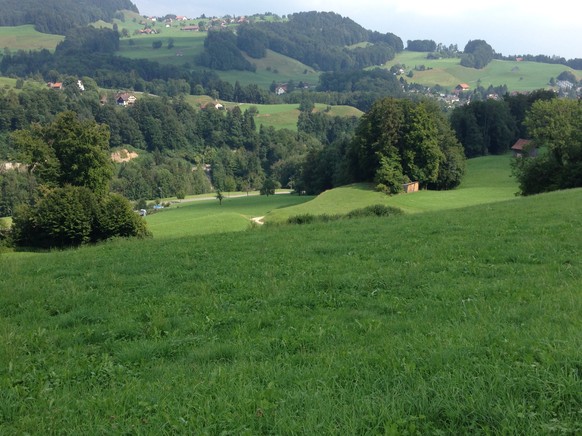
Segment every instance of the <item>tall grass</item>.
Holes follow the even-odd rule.
[[[307,433],[466,434],[472,433],[539,434],[581,432],[582,286],[580,189],[466,208],[384,218],[368,218],[309,225],[266,228],[245,232],[108,243],[82,249],[41,254],[15,253],[1,258],[3,277],[0,295],[0,434],[102,433],[277,434]]]

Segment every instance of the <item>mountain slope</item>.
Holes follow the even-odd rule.
[[[33,24],[36,30],[44,33],[65,34],[68,29],[77,26],[83,26],[99,20],[111,21],[117,11],[125,9],[137,12],[137,7],[129,0],[0,0],[0,7],[0,26],[17,26],[27,24]]]

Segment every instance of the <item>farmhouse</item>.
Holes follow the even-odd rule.
[[[184,26],[180,28],[180,30],[185,31],[200,31],[199,26],[195,25],[190,25],[192,26]]]
[[[511,148],[514,154],[514,157],[522,157],[526,156],[533,157],[537,156],[538,152],[537,147],[533,144],[531,140],[523,139],[519,138],[516,142]]]
[[[63,83],[61,82],[48,82],[47,85],[50,89],[61,90],[63,89]]]
[[[118,93],[115,98],[115,100],[118,105],[125,106],[130,106],[134,104],[136,100],[135,96],[126,92],[122,92],[124,93]]]
[[[470,87],[468,84],[464,83],[460,83],[455,87],[455,91],[459,92],[466,91],[470,89]]]

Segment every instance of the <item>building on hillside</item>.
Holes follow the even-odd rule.
[[[132,106],[135,102],[137,99],[135,96],[129,93],[125,92],[121,93],[116,94],[115,100],[117,105],[124,106]]]
[[[409,193],[419,192],[419,182],[417,181],[415,181],[413,182],[406,183],[402,185],[404,193],[408,194]]]
[[[519,138],[516,142],[511,148],[514,154],[514,157],[533,157],[537,156],[538,152],[537,147],[533,144],[531,140]]]
[[[64,88],[62,82],[48,82],[47,85],[50,89],[61,90]]]
[[[284,84],[280,85],[275,88],[275,92],[277,95],[281,95],[286,93],[288,88],[287,89],[287,84]]]
[[[191,25],[189,26],[184,26],[180,28],[180,30],[185,31],[197,32],[200,30],[199,26],[195,25]]]
[[[464,83],[460,83],[455,87],[455,91],[458,92],[468,91],[470,88],[470,86],[468,84]]]

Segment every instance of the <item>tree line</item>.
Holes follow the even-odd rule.
[[[250,23],[239,26],[237,30],[237,47],[253,58],[263,58],[266,54],[266,50],[269,49],[295,59],[319,71],[344,71],[382,64],[394,58],[395,54],[403,50],[403,44],[400,38],[390,33],[384,34],[367,30],[351,20],[332,12],[304,12],[289,15],[286,22],[266,22]],[[369,43],[351,48],[345,48],[361,43]]]
[[[464,147],[465,155],[469,158],[492,154],[497,155],[506,153],[518,138],[527,138],[529,134],[525,121],[526,115],[536,101],[541,100],[550,100],[556,98],[554,91],[539,90],[528,94],[505,95],[502,100],[487,99],[480,101],[473,101],[466,105],[455,108],[451,113],[450,122],[459,140]]]
[[[0,16],[0,26],[17,26],[27,24],[32,24],[38,32],[63,35],[72,28],[86,26],[90,23],[100,20],[111,22],[119,10],[129,10],[138,12],[137,7],[129,0],[46,0],[42,1],[34,0],[2,0],[2,12]]]

